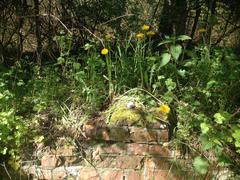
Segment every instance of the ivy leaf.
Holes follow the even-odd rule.
[[[167,63],[168,65],[169,60],[170,62],[171,56],[169,53],[163,53],[161,56],[160,67],[162,67],[166,65]]]
[[[177,44],[178,45],[171,45],[170,50],[172,57],[173,55],[174,60],[177,60],[181,54],[182,52],[182,46]]]
[[[206,174],[209,166],[208,162],[204,159],[198,156],[198,157],[195,158],[193,162],[193,165],[196,171],[201,174]]]

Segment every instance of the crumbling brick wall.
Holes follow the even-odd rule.
[[[149,127],[108,126],[104,124],[99,125],[90,121],[83,125],[82,130],[83,135],[77,139],[78,147],[70,146],[64,146],[50,151],[42,156],[40,165],[32,165],[24,166],[24,171],[36,179],[45,179],[49,180],[66,179],[89,180],[151,180],[180,179],[186,179],[174,169],[174,160],[176,157],[175,151],[172,151],[168,146],[168,128],[163,126],[159,122],[149,125]]]

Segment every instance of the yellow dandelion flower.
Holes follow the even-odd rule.
[[[109,51],[107,48],[103,48],[101,51],[102,56],[103,55],[107,55]]]
[[[142,26],[142,30],[147,31],[150,29],[150,26],[145,24]]]
[[[144,34],[142,33],[137,33],[136,36],[136,38],[140,39],[144,38]]]
[[[146,33],[147,35],[147,36],[151,37],[155,35],[156,33],[154,31],[150,31]]]
[[[159,109],[160,109],[160,112],[167,114],[170,112],[170,107],[168,105],[164,104],[162,105],[161,105]]]
[[[201,28],[197,30],[199,31],[197,32],[201,33],[205,33],[207,30],[203,28]]]

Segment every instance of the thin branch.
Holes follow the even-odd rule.
[[[240,108],[239,108],[230,116],[232,117],[236,116],[239,112],[240,114]]]
[[[161,0],[159,0],[155,8],[153,13],[152,18],[153,20],[155,18],[156,14],[161,2]]]
[[[61,20],[57,17],[51,14],[40,14],[41,16],[45,16],[49,17],[50,16],[56,20],[60,22],[60,23],[68,32],[68,33],[72,35],[73,34]]]
[[[109,23],[113,21],[115,21],[119,19],[124,17],[136,15],[134,14],[124,14],[126,15],[122,15],[109,20],[98,25],[104,25]]]
[[[86,27],[83,25],[79,25],[81,26],[90,34],[96,38],[100,41],[103,47],[105,47],[103,40],[97,36]]]
[[[219,44],[223,39],[229,36],[233,33],[239,29],[240,29],[240,25],[237,25],[235,26],[231,29],[220,36],[214,44],[215,45]]]
[[[37,16],[45,16],[43,17],[48,16],[48,17],[50,16],[59,22],[60,22],[60,23],[68,32],[68,33],[72,35],[73,34],[61,20],[57,17],[51,14],[40,14]],[[90,34],[99,40],[103,46],[103,47],[105,46],[103,40],[97,36],[86,27],[83,25],[79,25],[81,26]],[[36,15],[31,15],[29,16],[23,16],[26,17],[33,17]]]
[[[4,169],[10,180],[12,180],[12,179],[9,172],[8,171],[6,167],[5,163],[4,161],[1,165]]]

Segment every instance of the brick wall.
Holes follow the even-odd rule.
[[[194,179],[194,177],[184,178],[183,173],[176,170],[174,160],[175,156],[175,152],[171,150],[167,145],[169,139],[167,125],[164,129],[159,127],[165,127],[158,123],[151,124],[148,128],[138,127],[133,127],[122,126],[116,127],[112,126],[108,126],[105,124],[88,121],[82,128],[82,136],[79,136],[76,141],[77,146],[62,146],[58,148],[49,150],[41,155],[39,164],[27,164],[23,166],[23,170],[26,174],[30,175],[36,179],[45,179],[49,180],[66,179],[89,180],[140,180],[189,179]]]

